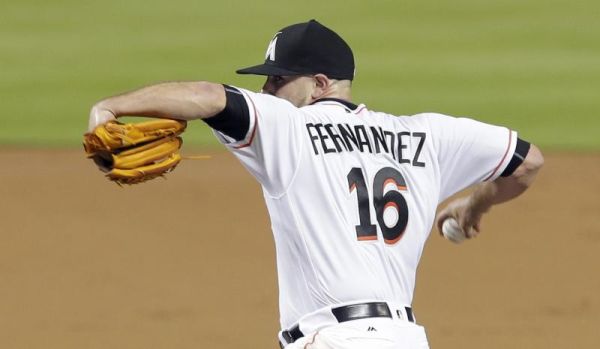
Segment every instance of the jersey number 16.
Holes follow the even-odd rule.
[[[386,167],[378,171],[375,176],[373,183],[372,200],[374,207],[377,221],[386,244],[394,244],[401,239],[408,224],[408,206],[406,200],[400,191],[406,191],[407,189],[405,180],[401,173],[395,169],[390,167]],[[377,230],[375,225],[371,221],[370,209],[371,201],[366,182],[362,169],[356,167],[351,169],[347,176],[350,192],[356,191],[358,200],[359,220],[360,224],[355,227],[358,241],[377,240]],[[386,221],[386,216],[390,217],[385,211],[395,209],[397,216],[392,227],[393,222]],[[392,184],[396,190],[384,191]],[[393,211],[387,211],[392,212],[391,216],[395,216]]]

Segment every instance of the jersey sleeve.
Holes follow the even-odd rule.
[[[470,186],[481,182],[493,180],[500,176],[511,160],[517,143],[517,133],[507,128],[488,124],[467,118],[456,118],[439,114],[427,114],[432,132],[439,166],[440,186],[440,202],[452,195]]]
[[[242,94],[247,105],[248,129],[243,137],[232,137],[213,128],[213,131],[217,137],[241,162],[261,184],[271,196],[277,196],[285,192],[290,183],[297,168],[299,159],[302,139],[300,139],[303,116],[299,109],[286,100],[269,95],[252,92],[244,89],[235,88]]]

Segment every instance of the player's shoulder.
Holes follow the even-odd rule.
[[[369,110],[368,113],[369,117],[378,120],[385,122],[399,123],[408,127],[420,126],[427,127],[435,127],[436,124],[442,124],[450,122],[457,118],[447,115],[434,112],[426,112],[409,115],[398,115],[377,111],[373,111]]]
[[[430,120],[441,119],[454,118],[454,117],[440,113],[436,112],[425,112],[414,114],[393,114],[377,110],[373,110],[366,107],[363,111],[374,117],[389,118],[409,119],[416,120]]]
[[[238,87],[233,87],[240,93],[245,96],[248,100],[255,104],[265,105],[270,106],[274,106],[287,109],[299,109],[288,101],[282,98],[278,97],[272,95],[259,92],[250,91],[250,90]]]
[[[364,105],[356,105],[350,102],[338,99],[332,99],[327,99],[319,100],[311,104],[300,107],[299,109],[305,116],[309,120],[316,121],[333,122],[331,123],[346,121],[356,117],[360,109]]]
[[[476,122],[474,119],[468,117],[460,116],[453,116],[441,113],[435,112],[425,112],[413,115],[410,118],[418,121],[426,125],[432,129],[440,129],[442,130],[449,127],[454,127],[471,123]]]
[[[411,115],[411,118],[418,119],[428,122],[445,122],[453,120],[457,119],[456,118],[456,117],[436,112],[423,112],[417,114]]]

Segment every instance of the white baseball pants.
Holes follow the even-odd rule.
[[[349,321],[329,326],[299,339],[295,342],[286,346],[285,349],[429,349],[427,338],[423,327],[414,323],[385,318],[368,318],[364,319]]]

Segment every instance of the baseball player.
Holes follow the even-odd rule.
[[[411,305],[417,268],[425,242],[434,223],[440,227],[445,218],[454,217],[469,238],[478,235],[481,217],[492,206],[515,198],[530,186],[544,160],[538,148],[518,137],[515,131],[469,119],[428,113],[407,117],[378,112],[351,101],[351,87],[355,69],[353,52],[338,34],[314,20],[281,28],[270,41],[263,64],[239,70],[238,73],[263,75],[268,77],[260,94],[242,88],[206,82],[184,82],[162,83],[101,101],[92,108],[89,124],[90,129],[116,117],[127,115],[151,116],[187,120],[201,119],[213,128],[217,138],[234,154],[261,185],[271,221],[276,247],[280,300],[280,346],[287,348],[429,348],[424,328],[417,324]],[[479,183],[471,195],[452,202],[435,217],[437,205],[456,192]]]

